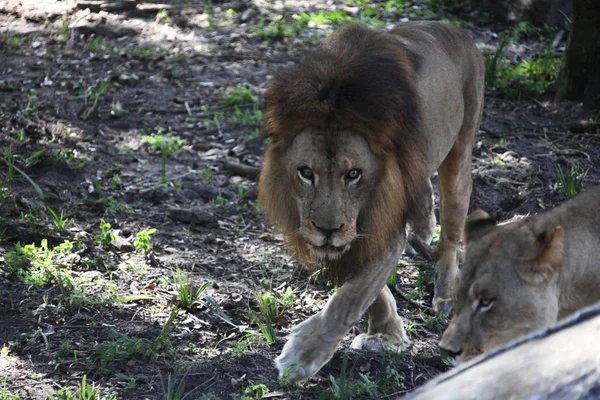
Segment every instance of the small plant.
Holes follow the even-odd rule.
[[[143,136],[144,141],[149,145],[152,150],[160,150],[162,159],[161,168],[161,184],[167,184],[168,180],[166,174],[166,168],[167,160],[169,156],[183,152],[183,148],[186,144],[186,141],[175,136],[171,133],[163,134],[163,129],[158,127],[157,133],[150,136],[147,135]]]
[[[105,47],[103,38],[99,36],[96,36],[89,44],[88,42],[87,48],[92,52],[96,53],[99,51],[104,49]]]
[[[69,39],[70,35],[70,22],[71,18],[69,13],[65,12],[62,17],[62,26],[61,30],[63,38],[65,42]]]
[[[176,385],[175,378],[174,380],[172,374],[168,374],[166,383],[166,385],[162,374],[159,375],[162,395],[162,400],[185,400],[192,393],[190,392],[184,395],[185,385],[185,375],[179,380],[179,384]]]
[[[577,194],[584,188],[584,182],[588,172],[588,169],[584,169],[573,165],[566,173],[560,166],[557,166],[555,170],[556,185],[563,194],[569,197],[575,196]]]
[[[485,82],[488,87],[495,87],[497,82],[499,65],[502,63],[502,59],[504,55],[506,49],[510,43],[510,37],[505,35],[497,48],[493,53],[489,53],[485,54],[484,58],[485,62]]]
[[[7,387],[7,378],[4,378],[3,384],[1,388],[0,389],[0,400],[21,400],[21,397],[20,397],[9,392],[9,390]]]
[[[135,359],[145,360],[151,357],[155,349],[154,344],[151,340],[144,338],[129,338],[128,336],[112,331],[110,334],[110,340],[100,344],[95,347],[91,358],[91,362],[97,365],[102,369],[114,363],[119,364],[123,364],[130,360]]]
[[[200,303],[200,300],[203,292],[212,284],[209,282],[204,283],[199,289],[195,289],[187,272],[181,269],[177,268],[173,277],[175,287],[182,307],[186,309],[189,309]]]
[[[237,85],[235,88],[231,87],[227,88],[223,97],[224,102],[228,105],[234,106],[235,105],[240,105],[253,104],[258,101],[258,97],[251,88],[241,85]]]
[[[73,223],[73,219],[69,219],[64,217],[64,210],[61,210],[59,215],[51,208],[47,205],[47,209],[51,216],[53,222],[57,231],[62,232],[66,230],[70,229]]]
[[[84,119],[89,118],[93,113],[97,112],[99,99],[104,93],[108,88],[108,83],[104,82],[98,85],[90,86],[85,90],[84,95],[84,105],[80,111],[79,115]]]
[[[116,238],[113,232],[111,224],[102,219],[100,221],[100,233],[95,237],[95,241],[103,246],[107,246],[113,242]]]
[[[256,399],[263,399],[264,397],[269,391],[268,387],[264,384],[260,383],[247,388],[246,387],[245,394],[253,396]]]
[[[168,14],[166,9],[161,9],[163,10],[158,11],[156,17],[156,22],[167,24],[170,24],[172,21],[169,15]]]
[[[142,230],[138,232],[134,241],[134,246],[137,252],[149,252],[152,248],[151,237],[157,232],[156,228],[151,228],[146,230]]]
[[[155,50],[148,48],[139,47],[135,47],[135,48],[126,50],[126,54],[127,54],[132,58],[144,61],[151,59],[155,54]]]

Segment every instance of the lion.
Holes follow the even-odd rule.
[[[325,269],[340,286],[323,309],[295,327],[276,362],[281,377],[300,381],[313,375],[329,360],[344,337],[368,309],[368,332],[354,338],[352,348],[379,349],[385,344],[406,346],[409,342],[393,296],[385,284],[396,267],[407,240],[406,226],[410,223],[412,234],[424,243],[430,244],[435,224],[430,176],[438,170],[441,204],[441,232],[437,254],[437,269],[434,304],[437,309],[443,309],[451,300],[450,284],[457,273],[457,251],[468,209],[471,189],[471,154],[483,110],[484,66],[482,56],[467,34],[458,28],[435,22],[406,22],[388,31],[352,24],[341,28],[310,53],[302,63],[277,75],[264,95],[265,113],[265,135],[269,140],[259,178],[259,197],[266,217],[286,238],[289,248],[302,265]]]
[[[548,211],[503,225],[497,226],[486,212],[479,210],[470,215],[465,226],[466,242],[465,261],[457,278],[454,306],[455,313],[440,342],[440,346],[459,363],[489,352],[531,332],[553,326],[559,320],[586,306],[600,301],[600,264],[596,252],[600,247],[600,186],[588,189],[583,193]]]

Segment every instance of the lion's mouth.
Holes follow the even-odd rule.
[[[315,257],[320,260],[335,260],[339,259],[342,255],[350,249],[350,244],[346,244],[342,246],[336,247],[329,244],[325,244],[321,246],[315,246],[309,243],[308,247],[311,253]]]

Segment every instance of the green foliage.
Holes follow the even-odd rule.
[[[258,399],[263,399],[264,397],[269,391],[268,387],[264,384],[260,383],[259,384],[255,384],[250,387],[246,388],[245,393],[245,394],[253,396],[253,398]]]
[[[159,375],[162,395],[162,400],[185,400],[191,392],[184,395],[185,385],[185,375],[181,378],[177,386],[174,378],[173,380],[172,374],[168,374],[166,384],[163,378],[162,374]]]
[[[99,99],[105,92],[108,88],[108,83],[103,82],[97,85],[88,86],[83,94],[84,100],[84,105],[81,109],[79,115],[84,119],[89,118],[93,113],[97,113],[98,109],[98,103]]]
[[[318,25],[332,25],[337,26],[348,22],[352,22],[353,20],[345,11],[341,10],[332,10],[330,11],[322,11],[306,13],[304,12],[300,13],[299,17],[299,21],[304,24],[310,27]]]
[[[101,245],[106,246],[113,242],[116,238],[113,232],[111,224],[103,219],[100,219],[100,233],[95,236],[95,241]]]
[[[94,348],[91,362],[98,365],[99,368],[105,368],[111,364],[123,364],[130,360],[136,359],[143,360],[149,359],[155,350],[155,345],[151,340],[144,338],[130,338],[113,330],[110,334],[110,340],[99,344]]]
[[[561,65],[561,59],[555,55],[551,43],[543,54],[539,54],[530,59],[516,62],[508,60],[504,58],[506,50],[510,43],[522,35],[531,32],[532,27],[528,24],[519,24],[511,33],[504,36],[497,49],[493,52],[488,52],[485,56],[486,71],[485,80],[488,87],[497,89],[498,93],[508,98],[520,98],[524,96],[538,96],[544,94],[557,80]]]
[[[175,287],[182,307],[186,309],[189,309],[200,303],[203,292],[212,284],[209,282],[204,283],[200,288],[196,289],[195,288],[187,272],[177,267],[173,277]]]
[[[253,104],[258,102],[258,97],[251,88],[242,85],[238,85],[235,87],[228,87],[225,92],[223,99],[226,104],[231,106],[238,105]]]
[[[43,238],[39,247],[34,243],[29,244],[22,246],[18,243],[10,250],[5,254],[5,264],[7,268],[21,280],[30,284],[35,287],[43,287],[48,285],[53,282],[65,285],[70,279],[67,271],[62,271],[56,266],[71,266],[79,262],[80,258],[73,250],[81,244],[71,241],[66,241],[50,250],[47,240]],[[73,286],[69,282],[68,286]]]
[[[47,205],[47,209],[51,216],[53,222],[57,231],[62,232],[66,230],[70,229],[73,223],[73,219],[69,219],[64,217],[64,210],[61,210],[59,215],[51,208]]]
[[[126,54],[130,56],[131,58],[143,61],[146,61],[152,58],[156,53],[156,51],[152,49],[148,48],[140,47],[134,47],[136,48],[128,49],[126,50]]]
[[[89,51],[96,53],[100,51],[102,51],[106,49],[103,37],[99,36],[96,36],[92,41],[88,43],[87,47]]]
[[[31,40],[29,37],[22,37],[16,36],[6,32],[0,38],[0,49],[4,49],[11,52],[18,52],[23,44]]]
[[[572,166],[566,172],[558,165],[555,170],[555,178],[558,189],[565,195],[569,197],[577,195],[584,187],[584,182],[588,172],[588,169],[584,169],[576,166]]]
[[[149,252],[152,248],[151,237],[157,232],[156,228],[150,228],[146,230],[142,230],[138,232],[134,241],[134,246],[137,252]]]
[[[166,170],[167,158],[173,154],[178,154],[182,153],[187,142],[183,139],[178,138],[171,133],[163,134],[163,129],[159,127],[156,133],[150,136],[147,135],[143,136],[143,140],[148,144],[151,150],[160,150],[162,159],[161,168],[161,184],[167,184],[168,180],[166,176]]]
[[[304,30],[305,26],[297,21],[287,19],[283,16],[279,16],[268,23],[266,23],[265,19],[261,19],[255,32],[260,39],[265,40],[281,40],[285,38],[291,38],[298,37]]]
[[[0,400],[21,400],[21,397],[18,396],[11,393],[7,387],[7,378],[4,378],[3,384],[1,388],[0,389]]]

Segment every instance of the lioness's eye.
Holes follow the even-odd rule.
[[[298,173],[301,178],[305,180],[307,180],[311,182],[313,181],[314,175],[313,171],[309,168],[305,166],[303,166],[298,168]]]
[[[482,311],[486,311],[491,308],[491,307],[493,303],[493,299],[484,298],[480,298],[482,299],[479,299],[478,308]]]
[[[351,182],[352,181],[356,181],[361,177],[362,171],[359,169],[351,169],[346,175],[346,180]]]

